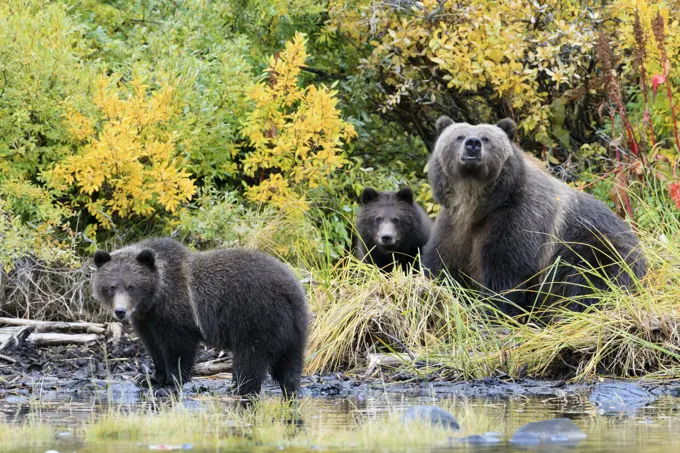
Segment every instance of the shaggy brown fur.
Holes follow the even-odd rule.
[[[505,119],[500,127],[488,124],[475,126],[464,123],[455,123],[446,116],[437,121],[439,136],[429,163],[429,179],[435,198],[442,206],[431,237],[423,252],[423,265],[436,275],[445,269],[456,279],[469,284],[481,284],[485,290],[498,293],[517,288],[521,289],[507,294],[510,305],[503,307],[511,312],[510,307],[530,308],[538,303],[553,304],[558,298],[570,298],[571,308],[578,309],[594,302],[589,285],[605,289],[610,281],[624,287],[632,287],[632,276],[641,277],[646,274],[646,261],[637,238],[628,226],[601,202],[589,195],[575,190],[528,162],[524,152],[510,142],[507,130],[514,130],[514,123]],[[548,295],[544,286],[538,293],[544,275],[540,272],[559,259],[565,265],[558,268]],[[574,267],[583,268],[600,268],[600,274],[587,276]],[[620,266],[620,256],[627,265]]]
[[[292,397],[299,391],[307,333],[308,317],[304,291],[298,280],[287,266],[270,256],[256,251],[237,249],[222,249],[193,253],[172,238],[146,240],[110,253],[100,250],[94,254],[95,271],[92,284],[95,298],[113,309],[117,317],[122,320],[129,318],[153,359],[156,371],[151,383],[158,391],[169,385],[178,389],[190,379],[196,353],[200,342],[232,352],[234,384],[239,395],[259,394],[262,382],[268,372],[278,382],[285,397]]]
[[[354,254],[360,259],[371,262],[383,270],[389,272],[395,264],[405,270],[414,265],[417,270],[419,266],[417,259],[421,249],[429,238],[433,222],[422,207],[414,202],[412,191],[408,188],[403,188],[396,192],[385,191],[380,193],[370,187],[363,190],[361,197],[361,205],[357,219],[357,230],[359,235]]]

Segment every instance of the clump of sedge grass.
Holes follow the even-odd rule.
[[[314,373],[364,368],[367,353],[379,349],[385,352],[400,352],[402,357],[408,357],[404,365],[413,366],[415,360],[435,367],[442,364],[438,353],[446,348],[446,366],[456,371],[457,376],[465,378],[486,376],[493,369],[486,359],[499,352],[500,344],[488,334],[492,329],[490,313],[495,309],[480,302],[472,291],[464,290],[452,282],[443,285],[416,271],[409,274],[397,270],[386,274],[377,268],[350,258],[329,270],[312,272],[317,284],[311,289],[310,302],[315,316],[311,328],[307,372]]]

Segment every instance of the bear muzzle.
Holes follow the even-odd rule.
[[[380,226],[376,235],[376,241],[379,245],[383,247],[387,247],[394,246],[397,241],[397,232],[395,227],[392,222],[383,222]]]
[[[474,137],[470,137],[465,140],[461,154],[461,160],[463,163],[474,162],[480,162],[482,155],[482,141],[478,138]]]
[[[118,319],[122,321],[127,319],[130,315],[133,310],[131,306],[131,301],[129,295],[126,293],[115,293],[112,306],[114,314]]]

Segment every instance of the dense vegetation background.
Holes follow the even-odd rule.
[[[520,144],[577,189],[591,191],[634,224],[643,235],[667,246],[677,231],[680,209],[678,111],[680,100],[680,6],[677,2],[617,0],[606,1],[296,0],[137,0],[4,0],[0,5],[0,299],[3,313],[40,318],[69,319],[93,316],[88,303],[87,258],[98,247],[113,247],[154,234],[173,234],[196,246],[240,245],[264,248],[303,270],[333,269],[349,252],[357,196],[366,184],[385,191],[409,184],[430,213],[437,215],[425,174],[437,116],[447,114],[457,121],[480,123],[511,117],[520,125]],[[329,361],[349,360],[334,349]]]

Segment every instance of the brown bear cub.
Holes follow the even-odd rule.
[[[92,281],[94,297],[111,308],[120,320],[129,319],[155,363],[155,374],[151,382],[156,391],[167,392],[166,385],[180,391],[182,384],[190,380],[196,353],[200,342],[232,352],[234,385],[239,395],[259,394],[262,382],[268,372],[278,383],[286,398],[292,398],[299,392],[308,324],[308,314],[304,291],[299,281],[288,267],[271,256],[257,251],[238,249],[221,249],[192,253],[184,245],[170,238],[145,240],[125,247],[110,254],[99,249],[94,256],[95,270]]]
[[[406,271],[412,266],[419,268],[417,260],[420,250],[425,244],[429,238],[433,223],[421,206],[414,202],[412,191],[408,188],[404,188],[396,192],[386,191],[380,193],[370,187],[364,189],[361,195],[357,223],[357,229],[359,236],[355,249],[355,254],[359,259],[370,262],[387,272],[391,272],[395,264]]]
[[[515,124],[507,118],[497,125],[470,125],[466,123],[454,123],[449,117],[441,117],[437,123],[438,138],[429,161],[429,179],[435,198],[442,205],[431,238],[423,252],[423,265],[436,276],[444,270],[461,283],[482,285],[483,289],[496,293],[517,289],[505,294],[509,303],[501,307],[510,314],[517,308],[527,309],[543,303],[551,304],[563,298],[570,299],[570,308],[579,310],[595,302],[591,288],[605,289],[611,284],[631,288],[634,278],[645,276],[647,265],[639,241],[628,225],[614,214],[607,206],[590,195],[576,191],[530,162],[523,151],[508,139],[514,135]],[[557,261],[559,265],[548,274],[541,272]]]

